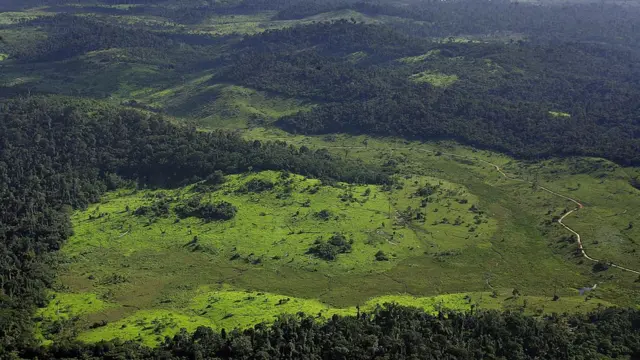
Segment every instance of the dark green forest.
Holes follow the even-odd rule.
[[[262,0],[183,2],[182,7],[164,7],[177,2],[154,0],[101,0],[82,8],[60,0],[9,1],[0,3],[2,12],[46,5],[49,11],[66,13],[0,25],[0,29],[20,33],[34,28],[46,35],[32,42],[8,42],[0,37],[0,53],[9,55],[0,71],[31,75],[46,67],[68,83],[91,67],[81,57],[89,52],[120,48],[132,63],[154,66],[170,81],[180,81],[203,70],[213,73],[207,84],[235,84],[316,104],[311,110],[287,115],[270,124],[291,133],[314,134],[342,133],[422,140],[447,139],[528,159],[578,155],[602,157],[624,165],[640,165],[640,8],[603,3],[544,6],[506,1],[427,1],[406,5],[389,2]],[[640,311],[627,309],[605,309],[586,315],[553,315],[538,319],[518,313],[481,312],[427,314],[417,309],[388,305],[368,314],[319,320],[305,313],[246,330],[200,328],[193,334],[182,332],[153,350],[132,342],[106,342],[90,345],[69,341],[42,348],[34,338],[33,310],[46,305],[45,291],[51,287],[60,261],[57,252],[72,233],[70,213],[98,201],[104,192],[131,185],[142,188],[169,188],[248,171],[282,170],[324,180],[368,184],[390,184],[393,170],[282,142],[245,141],[239,134],[220,130],[203,131],[192,126],[172,122],[159,113],[171,113],[171,109],[135,110],[103,103],[115,89],[66,88],[56,91],[28,83],[0,85],[0,359],[466,359],[549,359],[640,358]],[[389,21],[384,24],[365,24],[355,19],[309,23],[250,35],[236,34],[217,36],[178,29],[111,22],[109,16],[149,15],[166,18],[183,25],[197,24],[214,15],[240,15],[271,10],[274,21],[299,19],[342,9]],[[230,203],[219,203],[216,207],[183,209],[185,216],[194,214],[209,221],[232,218],[237,210]],[[414,80],[421,73],[456,75],[457,81],[447,87]],[[101,66],[118,65],[116,56],[101,58]],[[326,242],[311,253],[326,254]],[[139,4],[125,9],[101,5]]]

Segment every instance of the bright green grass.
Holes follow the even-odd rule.
[[[106,309],[114,305],[97,298],[97,294],[91,293],[75,293],[53,292],[50,295],[50,302],[46,308],[39,309],[36,315],[51,320],[68,319],[74,316],[97,313]]]
[[[74,259],[92,262],[93,256],[106,257],[109,253],[131,256],[149,251],[158,252],[186,251],[185,246],[196,235],[209,256],[226,259],[236,254],[248,259],[262,259],[263,266],[280,266],[327,273],[381,271],[390,267],[397,261],[426,246],[435,251],[461,249],[470,246],[479,246],[490,237],[495,227],[495,222],[485,216],[480,216],[479,225],[474,222],[475,214],[468,209],[479,200],[460,186],[431,177],[414,177],[401,189],[388,194],[376,186],[356,186],[343,184],[338,187],[320,186],[318,181],[296,176],[281,180],[275,171],[246,176],[231,176],[228,183],[219,190],[205,195],[206,201],[229,201],[240,210],[232,221],[204,223],[196,219],[185,219],[176,224],[174,216],[152,220],[133,216],[125,212],[127,207],[132,210],[152,203],[159,195],[171,198],[174,204],[196,195],[188,188],[175,191],[116,193],[105,196],[105,202],[73,216],[75,233],[63,252]],[[327,239],[336,231],[354,240],[353,252],[341,256],[333,263],[311,257],[305,253],[318,237]],[[426,220],[407,223],[400,214],[408,208],[420,209],[420,198],[413,196],[419,187],[427,184],[440,186],[425,209]],[[246,182],[258,178],[281,183],[272,192],[256,194],[236,194],[237,190]],[[390,254],[391,261],[374,262],[374,254],[380,250]],[[320,220],[315,216],[322,210],[330,210],[330,220]],[[352,200],[342,201],[344,196],[351,196]],[[461,224],[453,225],[457,218]],[[311,193],[317,185],[319,190]],[[98,214],[109,214],[99,218]]]
[[[186,315],[167,310],[141,310],[121,321],[109,324],[103,327],[81,333],[78,337],[78,340],[89,342],[98,342],[102,340],[108,340],[117,338],[125,340],[135,340],[149,346],[157,346],[165,337],[175,335],[182,327],[191,333],[200,326],[211,326],[209,319]]]
[[[432,50],[422,55],[410,57],[406,57],[398,60],[405,63],[417,63],[422,62],[430,58],[432,58],[440,54],[440,50]]]
[[[369,139],[366,147],[361,145],[364,138],[340,136],[328,143],[319,138],[286,136],[289,140],[310,146],[334,146],[336,152],[362,158],[366,161],[398,161],[401,174],[418,174],[401,179],[402,187],[387,193],[374,186],[365,203],[364,186],[323,187],[316,195],[299,191],[317,182],[293,176],[291,196],[278,199],[285,184],[280,184],[275,191],[257,196],[236,194],[233,190],[254,176],[280,181],[278,173],[269,172],[244,176],[231,176],[223,188],[211,194],[212,200],[225,199],[239,207],[237,218],[228,222],[207,224],[187,219],[177,224],[170,218],[151,223],[145,218],[135,218],[123,212],[127,205],[132,209],[149,202],[160,192],[174,198],[193,196],[189,190],[122,192],[106,195],[104,203],[73,216],[76,234],[63,249],[72,261],[59,280],[75,292],[91,292],[113,305],[100,313],[86,316],[93,321],[108,319],[110,325],[83,333],[80,337],[88,341],[113,337],[125,324],[125,337],[150,343],[183,327],[191,329],[203,324],[218,327],[252,326],[252,319],[268,321],[280,313],[313,312],[326,314],[352,312],[356,304],[367,310],[376,303],[392,301],[429,308],[469,309],[473,303],[481,308],[520,310],[533,313],[590,310],[599,305],[633,303],[633,293],[628,288],[634,279],[618,274],[613,281],[591,273],[589,264],[582,265],[566,256],[572,249],[557,248],[555,241],[566,234],[558,227],[541,225],[540,221],[561,213],[568,204],[538,190],[503,179],[488,166],[436,155],[427,151],[452,152],[494,162],[515,173],[521,172],[509,157],[485,152],[475,152],[449,143],[424,145]],[[328,236],[334,231],[340,231],[355,239],[353,251],[329,263],[309,257],[304,254],[316,236]],[[426,182],[441,185],[442,190],[427,207],[427,222],[403,224],[397,215],[408,206],[419,207],[418,199],[409,195]],[[468,206],[475,203],[489,215],[485,230],[469,233],[465,222],[459,226],[433,223],[447,216],[453,219],[468,212]],[[326,225],[308,216],[310,212],[329,208],[339,218]],[[576,288],[599,283],[596,299],[589,301],[576,295]],[[125,283],[106,285],[102,281],[116,273],[125,277]],[[390,256],[390,262],[374,262],[373,255],[379,248]],[[357,201],[346,204],[337,197],[350,191]],[[195,251],[185,245],[196,236],[203,249]],[[524,295],[518,299],[509,299],[514,286]],[[255,129],[249,136],[276,137]],[[497,298],[490,297],[489,286],[499,289]],[[468,186],[463,187],[442,178],[454,178]],[[555,292],[561,296],[560,302],[550,300]],[[357,149],[340,148],[346,144],[359,145]],[[455,200],[462,196],[468,200],[465,205]],[[299,205],[308,198],[310,209]],[[242,256],[236,260],[229,260],[234,252]],[[257,259],[263,259],[258,265],[245,262]],[[282,298],[290,298],[288,302],[275,306]],[[370,238],[382,229],[384,236]],[[425,294],[417,297],[397,294]]]
[[[190,187],[176,190],[138,191],[125,190],[105,195],[102,203],[72,215],[75,233],[62,252],[71,260],[66,270],[60,273],[60,282],[76,293],[90,292],[113,305],[89,319],[117,321],[140,310],[172,309],[184,314],[186,310],[194,307],[191,292],[221,282],[244,288],[255,288],[310,299],[316,297],[330,303],[355,305],[359,299],[388,291],[404,291],[404,287],[384,273],[416,255],[430,262],[447,263],[446,257],[471,249],[485,249],[490,246],[489,240],[497,223],[485,214],[478,225],[474,223],[476,215],[468,210],[471,205],[478,205],[479,199],[463,187],[434,177],[421,176],[399,179],[400,186],[388,193],[379,187],[340,184],[336,187],[319,185],[318,181],[292,175],[284,180],[278,172],[265,172],[260,174],[229,176],[227,183],[218,190],[204,195],[204,201],[229,201],[239,208],[233,221],[204,223],[196,219],[184,219],[177,223],[175,216],[155,219],[134,216],[127,212],[152,203],[159,197],[171,198],[172,206],[195,195]],[[353,250],[329,262],[309,256],[306,252],[318,237],[327,239],[336,231],[353,240]],[[414,195],[418,188],[427,184],[438,186],[425,209],[426,221],[409,221],[400,215],[408,208],[420,209],[420,199]],[[255,178],[268,179],[278,184],[274,190],[259,194],[238,194],[237,190],[246,182]],[[348,282],[359,278],[365,280],[351,291],[340,290],[333,293],[334,288],[352,287]],[[325,221],[313,215],[326,209],[332,213],[331,218]],[[389,257],[389,261],[376,261],[374,254],[381,250]],[[196,250],[188,245],[196,236],[200,248]],[[396,286],[378,288],[381,279]],[[357,288],[364,284],[370,288],[361,294]],[[235,316],[225,326],[239,325]],[[327,308],[314,299],[316,308]],[[114,274],[123,277],[114,283]],[[445,218],[451,219],[448,224],[441,222]],[[459,226],[452,223],[459,218]]]
[[[8,58],[9,55],[8,54],[0,53],[0,61],[3,61]]]
[[[279,314],[303,311],[318,314],[353,313],[356,305],[368,310],[376,303],[391,301],[432,309],[445,308],[468,310],[474,305],[480,308],[516,310],[531,313],[589,311],[600,305],[638,306],[639,294],[635,277],[615,269],[593,274],[591,264],[573,256],[575,245],[562,240],[568,233],[551,220],[575,205],[530,185],[505,179],[483,160],[498,164],[507,172],[580,199],[587,207],[565,221],[582,234],[593,256],[606,256],[625,266],[640,268],[635,252],[638,226],[626,230],[629,222],[638,221],[638,191],[629,186],[628,177],[636,169],[624,169],[599,159],[573,159],[526,164],[496,153],[471,149],[450,142],[426,143],[348,136],[316,137],[294,136],[279,131],[256,128],[244,133],[249,139],[280,140],[313,148],[326,147],[339,156],[355,157],[371,163],[397,163],[398,185],[388,192],[376,186],[322,186],[315,195],[306,190],[318,182],[295,175],[283,180],[277,172],[230,176],[223,188],[204,195],[204,201],[227,200],[239,208],[235,220],[207,224],[195,219],[158,218],[135,217],[124,212],[152,202],[159,193],[174,199],[193,197],[190,187],[175,190],[139,191],[124,190],[106,195],[102,203],[72,216],[76,233],[62,250],[71,261],[58,280],[73,293],[91,293],[111,305],[97,313],[82,314],[83,324],[108,319],[109,325],[81,333],[81,338],[89,341],[114,337],[124,325],[124,337],[150,343],[183,327],[193,329],[199,325],[229,328],[251,326],[254,319],[269,321]],[[319,235],[326,238],[336,230],[355,240],[351,253],[338,255],[337,261],[326,262],[304,254]],[[275,190],[257,195],[239,194],[234,191],[254,176],[278,182]],[[424,210],[414,193],[426,183],[441,186]],[[409,207],[426,212],[427,220],[406,222],[401,215]],[[321,209],[329,209],[337,217],[323,223],[312,216]],[[470,205],[476,205],[484,214],[476,231],[468,231],[476,224]],[[587,297],[577,295],[577,289],[598,283],[598,289]],[[391,260],[379,263],[372,258],[381,249]],[[124,283],[104,282],[115,274],[123,275]],[[186,246],[197,235],[200,249]],[[511,289],[517,288],[524,295],[512,299]],[[352,194],[355,201],[341,201],[338,197]],[[462,222],[457,226],[450,223],[460,216]],[[461,159],[445,154],[454,153],[470,159]],[[599,244],[591,244],[595,236],[601,237]],[[554,294],[560,295],[560,301],[551,301]],[[493,288],[497,289],[497,297],[490,296]],[[446,216],[450,224],[441,223]],[[290,301],[277,305],[284,298]],[[301,205],[308,199],[309,207]]]
[[[172,309],[169,305],[166,309],[144,310],[136,311],[131,315],[101,327],[84,331],[80,334],[79,339],[90,342],[119,338],[125,340],[136,340],[148,345],[155,345],[165,337],[176,333],[182,328],[192,332],[199,326],[208,326],[218,330],[222,329],[247,328],[259,323],[272,323],[279,315],[304,313],[324,320],[336,314],[345,316],[357,314],[356,306],[344,308],[335,308],[315,300],[305,299],[264,292],[240,291],[222,284],[217,290],[205,285],[193,292],[188,307],[181,309]],[[546,313],[562,312],[570,306],[575,311],[589,312],[600,306],[612,306],[608,303],[600,300],[585,301],[585,297],[575,296],[564,297],[556,301],[547,297],[525,295],[517,297],[511,296],[511,289],[504,289],[503,294],[486,292],[451,294],[428,297],[417,297],[409,295],[386,295],[370,299],[360,306],[360,311],[366,312],[386,303],[394,303],[421,308],[433,314],[443,310],[467,311],[477,308],[501,310],[515,310],[538,315]]]
[[[549,114],[554,117],[559,118],[567,118],[572,116],[568,113],[563,112],[549,111]]]
[[[434,72],[430,71],[426,71],[415,74],[410,77],[413,82],[420,83],[428,83],[436,87],[441,87],[445,88],[450,86],[454,84],[458,79],[458,75],[448,75]]]

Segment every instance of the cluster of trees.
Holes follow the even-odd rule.
[[[418,309],[387,304],[370,312],[344,317],[336,316],[322,322],[306,314],[282,317],[269,326],[262,324],[243,331],[216,331],[201,326],[192,335],[183,330],[172,338],[167,338],[159,348],[150,349],[133,342],[102,342],[92,346],[74,343],[55,344],[49,348],[35,350],[30,356],[51,359],[285,359],[513,359],[561,359],[640,358],[640,310],[607,309],[584,315],[551,315],[541,318],[526,316],[518,312],[481,312],[428,314]]]
[[[334,233],[327,242],[320,238],[316,240],[312,246],[308,249],[307,253],[327,261],[335,261],[338,255],[351,252],[353,241],[352,239],[348,240],[346,238],[342,233]]]
[[[387,182],[389,177],[377,169],[332,157],[325,151],[300,150],[283,142],[272,143],[248,142],[233,134],[225,132],[202,132],[174,125],[160,117],[102,105],[96,102],[50,97],[5,101],[0,106],[0,359],[7,352],[24,348],[33,342],[32,316],[33,307],[46,305],[45,289],[51,285],[56,258],[55,253],[72,231],[69,216],[72,208],[81,208],[98,201],[102,193],[114,184],[114,179],[123,178],[137,181],[148,186],[174,186],[204,179],[213,174],[213,182],[220,177],[218,172],[235,173],[250,170],[285,170],[317,177],[359,182]],[[218,204],[199,208],[198,215],[208,219],[228,218],[236,212],[231,204]],[[162,212],[165,207],[158,205],[153,211]]]
[[[237,208],[231,203],[224,201],[213,203],[201,203],[201,196],[194,196],[184,203],[177,205],[174,209],[175,213],[181,218],[192,217],[200,218],[207,222],[221,220],[230,220],[237,214]]]

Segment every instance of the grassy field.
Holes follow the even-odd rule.
[[[198,185],[172,190],[123,190],[107,194],[102,202],[73,215],[75,234],[62,251],[69,261],[60,275],[57,297],[42,313],[45,324],[66,313],[74,316],[80,339],[91,341],[118,336],[151,344],[183,327],[192,330],[201,325],[231,329],[274,319],[278,314],[304,312],[321,316],[354,313],[357,304],[365,311],[376,304],[393,301],[434,311],[443,308],[462,310],[477,308],[518,310],[533,314],[570,311],[587,311],[602,305],[638,305],[639,286],[635,276],[613,269],[595,274],[590,264],[575,256],[575,245],[567,241],[567,233],[552,221],[573,205],[531,185],[506,180],[489,165],[469,159],[481,159],[501,165],[506,171],[579,198],[587,207],[565,222],[583,234],[587,244],[597,235],[601,245],[589,247],[593,254],[630,267],[640,267],[633,241],[621,242],[620,233],[635,239],[637,228],[623,230],[638,214],[627,210],[639,206],[626,177],[627,170],[597,159],[577,159],[533,164],[518,162],[503,155],[470,149],[451,143],[418,143],[347,136],[301,137],[259,128],[246,132],[247,138],[283,140],[312,147],[324,146],[339,154],[374,162],[395,163],[399,176],[392,188],[344,184],[321,184],[318,180],[272,172],[228,176],[223,186],[205,189]],[[234,219],[209,223],[197,218],[177,218],[175,208],[195,197],[202,203],[229,202],[238,208]],[[327,242],[336,232],[353,241],[351,250],[327,262],[308,253],[319,238]],[[136,209],[161,202],[168,204],[165,215],[135,215]],[[258,179],[275,184],[271,189],[259,193],[243,192],[246,185]],[[578,289],[598,283],[598,290],[579,297]],[[621,213],[614,223],[606,214]],[[387,260],[375,260],[380,250]],[[451,157],[448,153],[463,155],[468,159]]]
[[[549,111],[549,114],[554,117],[559,118],[567,118],[572,116],[569,113],[553,111]]]
[[[428,71],[424,71],[411,76],[411,81],[418,83],[428,83],[436,87],[441,87],[445,88],[450,86],[454,84],[458,79],[458,75],[449,75]]]

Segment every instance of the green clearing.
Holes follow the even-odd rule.
[[[399,174],[393,188],[344,184],[321,184],[318,180],[272,172],[227,176],[225,184],[213,189],[195,185],[173,190],[122,190],[107,194],[102,202],[73,215],[75,234],[62,250],[69,261],[58,278],[73,302],[94,298],[107,304],[96,310],[81,310],[77,324],[82,340],[93,341],[118,336],[151,344],[183,327],[192,330],[203,324],[217,328],[246,327],[284,313],[294,314],[300,311],[328,316],[355,312],[356,304],[364,311],[380,303],[393,301],[430,310],[479,308],[517,310],[533,314],[591,310],[601,305],[637,306],[639,302],[637,277],[614,269],[594,274],[590,264],[573,255],[576,245],[566,241],[567,232],[551,221],[573,205],[533,186],[505,179],[487,164],[446,155],[452,153],[497,164],[508,172],[579,198],[588,207],[564,221],[582,234],[587,244],[599,233],[601,246],[588,248],[594,254],[632,268],[640,267],[633,242],[620,242],[620,234],[636,239],[638,228],[623,230],[639,215],[625,210],[640,206],[624,169],[598,159],[573,159],[535,163],[520,163],[506,156],[445,142],[424,144],[386,139],[346,136],[309,137],[288,135],[280,131],[255,128],[246,132],[246,137],[263,140],[282,140],[310,147],[325,147],[336,154],[360,158],[367,162],[394,163]],[[232,220],[208,223],[196,218],[177,219],[174,208],[198,195],[203,203],[231,202],[239,210]],[[335,261],[325,261],[306,253],[320,236],[326,242],[336,231],[353,240],[352,251],[338,255]],[[168,214],[161,216],[134,216],[134,210],[162,202],[168,204]],[[237,192],[256,178],[274,183],[272,190],[256,193]],[[578,297],[577,289],[598,283],[598,290]],[[389,260],[376,262],[376,252],[382,251]],[[421,190],[430,198],[422,208],[424,197],[415,195]],[[52,306],[67,308],[63,297]],[[618,213],[620,217],[613,223],[608,215]],[[417,213],[424,213],[427,219],[416,219]],[[91,324],[108,322],[91,330]],[[317,215],[325,209],[330,216]],[[521,295],[511,296],[515,287]]]
[[[218,15],[211,17],[194,27],[192,31],[197,32],[203,32],[218,36],[234,34],[243,34],[250,35],[259,33],[271,29],[279,29],[293,25],[288,22],[276,21],[270,21],[277,12],[262,12],[262,13],[243,15]]]
[[[567,118],[572,116],[568,113],[563,112],[549,111],[549,114],[554,117],[559,118]]]
[[[3,61],[8,58],[8,54],[0,53],[0,61]]]
[[[457,75],[448,75],[440,73],[429,71],[426,71],[415,74],[410,77],[413,82],[420,83],[428,83],[436,87],[441,87],[445,88],[450,86],[459,80]]]
[[[103,203],[73,215],[75,233],[63,251],[71,260],[68,275],[83,283],[86,276],[92,276],[99,286],[102,278],[111,278],[114,272],[121,271],[135,277],[122,260],[166,253],[179,252],[209,261],[217,261],[245,266],[274,267],[309,272],[321,271],[324,276],[338,276],[346,272],[353,274],[382,272],[416,253],[433,252],[432,256],[439,256],[439,252],[461,250],[467,247],[482,247],[495,230],[495,222],[479,210],[471,211],[469,207],[477,206],[478,199],[461,186],[431,177],[414,177],[402,189],[386,191],[377,186],[358,186],[343,184],[332,186],[323,185],[317,180],[271,172],[229,177],[229,181],[218,190],[202,194],[193,186],[178,190],[154,191],[125,190],[107,195]],[[196,218],[179,219],[175,216],[149,217],[131,215],[138,208],[164,203],[172,209],[197,197],[208,203],[226,201],[239,208],[236,217],[226,222],[203,222]],[[336,232],[353,241],[352,252],[338,256],[337,260],[329,262],[312,257],[306,252],[318,238],[329,239]],[[255,194],[238,193],[244,185],[258,180],[267,181],[276,184],[272,190]],[[433,189],[428,197],[414,195],[427,185]],[[388,261],[374,261],[378,250],[388,254]],[[113,258],[111,266],[97,267],[92,264],[108,261]],[[161,264],[152,269],[160,272],[167,264]],[[414,220],[420,213],[425,219]]]
[[[426,61],[426,60],[437,56],[440,54],[440,50],[432,50],[422,55],[410,57],[407,57],[399,59],[398,61],[406,63],[418,63]]]
[[[113,305],[98,298],[97,294],[89,293],[75,293],[53,292],[50,295],[50,300],[49,305],[45,308],[40,309],[36,315],[51,320],[69,319],[74,316],[97,313],[106,309]]]

